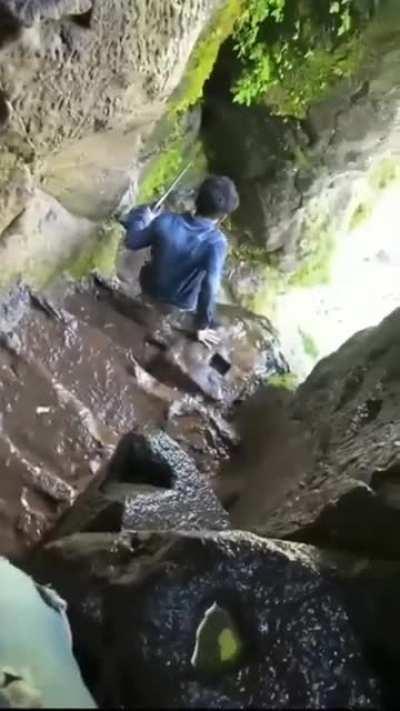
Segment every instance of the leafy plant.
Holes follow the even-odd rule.
[[[309,0],[248,0],[247,9],[242,13],[234,34],[234,48],[241,64],[241,70],[233,86],[233,100],[237,103],[246,105],[265,100],[276,114],[303,118],[309,105],[323,95],[327,88],[340,78],[350,76],[356,69],[360,62],[362,50],[357,31],[361,18],[355,0],[334,0],[329,3],[318,3]]]

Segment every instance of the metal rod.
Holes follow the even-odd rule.
[[[193,161],[190,161],[177,177],[169,188],[164,194],[157,202],[154,208],[154,212],[158,211],[167,198],[179,183],[185,174],[186,174],[193,163]]]

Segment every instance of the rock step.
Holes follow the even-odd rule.
[[[79,320],[65,310],[58,314],[50,309],[46,314],[46,302],[43,307],[39,305],[33,305],[21,322],[17,332],[20,342],[20,352],[28,363],[44,362],[51,376],[67,391],[80,400],[101,423],[119,435],[123,435],[135,426],[151,421],[158,425],[163,420],[165,405],[158,399],[146,393],[136,385],[129,368],[129,359],[116,348],[111,336]]]
[[[220,403],[224,407],[230,407],[237,400],[247,395],[260,381],[277,372],[286,372],[288,368],[279,346],[277,335],[269,321],[236,307],[220,306],[218,313],[220,343],[208,351],[192,337],[193,325],[191,316],[169,314],[161,306],[158,311],[129,294],[121,284],[95,278],[82,284],[78,291],[75,287],[64,300],[65,308],[78,318],[112,336],[115,347],[127,351],[153,376],[160,382],[170,387]]]
[[[174,398],[184,395],[165,388],[156,398],[149,383],[138,382],[137,373],[131,366],[131,353],[104,331],[64,310],[59,310],[42,297],[32,296],[24,305],[24,309],[10,327],[3,330],[0,346],[0,410],[1,414],[0,457],[3,473],[0,486],[1,553],[18,561],[30,548],[50,535],[60,519],[64,519],[71,506],[86,493],[96,502],[96,494],[112,454],[121,452],[120,439],[134,429],[141,431],[150,423],[154,433],[148,436],[149,449],[154,452],[161,441],[162,455],[148,455],[145,483],[157,485],[151,496],[144,497],[135,488],[135,477],[142,465],[125,454],[119,458],[115,478],[132,486],[121,498],[119,525],[122,529],[133,524],[138,527],[227,527],[228,519],[210,487],[189,458],[171,439],[156,432],[162,423],[167,429],[177,424],[166,416]],[[174,485],[170,487],[153,479],[152,456],[161,457],[174,473]],[[187,403],[175,416],[192,424],[192,431],[186,434],[199,446],[193,425],[206,418],[205,413]],[[106,323],[119,324],[118,311],[109,310]],[[87,309],[94,307],[96,299],[89,295]],[[96,314],[100,322],[101,305]],[[154,387],[163,387],[154,380]],[[142,332],[141,343],[146,341]]]
[[[89,280],[78,288],[69,291],[63,300],[63,306],[68,312],[87,325],[98,329],[112,339],[115,348],[122,352],[128,352],[143,365],[149,363],[159,352],[159,348],[149,341],[149,318],[144,305],[139,301],[126,295],[121,291],[117,291],[97,280]]]
[[[0,349],[0,403],[1,421],[0,444],[1,477],[0,496],[0,516],[1,524],[0,555],[18,557],[27,548],[39,542],[61,514],[89,484],[109,456],[109,451],[102,443],[97,433],[95,418],[90,419],[81,404],[60,388],[42,364],[28,363],[8,346],[3,345]]]

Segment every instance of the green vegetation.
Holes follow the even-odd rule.
[[[141,184],[138,197],[138,202],[147,202],[162,194],[172,182],[187,161],[192,157],[198,168],[200,161],[204,163],[203,168],[207,167],[202,147],[199,142],[195,146],[191,156],[183,137],[182,116],[202,98],[204,86],[211,74],[221,46],[226,39],[232,34],[235,24],[247,4],[247,0],[228,0],[213,21],[212,26],[207,28],[203,36],[198,43],[191,58],[183,80],[171,101],[166,121],[173,125],[160,153],[151,163]]]
[[[335,239],[333,233],[329,227],[327,218],[318,215],[314,220],[310,219],[305,227],[303,236],[300,242],[300,246],[301,252],[299,265],[296,271],[289,279],[289,286],[302,287],[310,287],[319,285],[329,283],[331,274],[331,265],[335,250]]]
[[[95,271],[103,275],[109,277],[115,274],[120,245],[123,232],[122,228],[113,220],[109,220],[101,225],[95,237],[95,239],[91,240],[87,248],[71,258],[69,264],[64,267],[64,271],[71,275],[74,279],[80,279]]]
[[[268,379],[266,384],[278,388],[282,388],[291,391],[295,391],[299,384],[298,377],[293,373],[288,373],[279,375],[277,374],[272,376]]]
[[[309,357],[316,361],[319,356],[319,351],[317,346],[312,336],[299,328],[299,333],[301,337],[303,343],[304,351]]]
[[[184,161],[184,156],[180,139],[175,137],[171,142],[170,146],[166,147],[161,153],[153,162],[145,175],[139,191],[138,198],[138,203],[146,203],[163,193],[173,181],[182,168]]]
[[[364,50],[359,30],[364,18],[357,3],[352,0],[334,0],[317,3],[312,0],[248,0],[246,11],[242,13],[234,31],[235,50],[241,64],[241,71],[233,87],[234,102],[246,105],[264,101],[278,115],[303,118],[312,103],[321,99],[338,80],[351,76],[360,65]]]
[[[368,177],[368,190],[366,195],[359,201],[352,214],[349,221],[349,230],[353,231],[369,220],[380,197],[381,193],[395,183],[400,181],[400,162],[390,157],[386,157],[374,164]]]
[[[183,139],[180,134],[179,126],[173,134],[160,153],[150,164],[145,174],[138,193],[138,204],[143,203],[147,203],[161,196],[169,187],[189,160],[193,161],[191,172],[194,177],[198,174],[206,173],[207,167],[207,163],[202,144],[199,140],[190,149],[186,146]]]
[[[201,99],[205,83],[212,73],[221,46],[228,37],[232,35],[237,19],[243,16],[243,11],[248,4],[248,0],[228,0],[212,22],[212,27],[207,27],[203,37],[198,44],[189,62],[185,77],[172,102],[170,110],[172,114],[180,114],[184,113]]]
[[[377,191],[382,191],[394,183],[400,180],[400,163],[392,158],[388,157],[384,158],[372,168],[369,181],[372,188]]]
[[[332,259],[334,255],[336,244],[334,234],[329,225],[328,215],[317,213],[321,206],[315,205],[313,214],[309,215],[304,225],[298,248],[298,265],[296,271],[291,273],[283,271],[280,265],[280,257],[278,253],[270,254],[261,246],[255,245],[248,241],[243,244],[237,245],[232,249],[232,259],[238,263],[243,263],[253,265],[258,274],[261,287],[249,296],[242,299],[242,304],[255,313],[270,317],[273,321],[278,296],[293,288],[306,288],[329,283],[331,274]]]
[[[355,209],[350,219],[349,226],[350,231],[354,231],[363,224],[369,219],[372,213],[373,209],[372,205],[364,202],[360,202]]]

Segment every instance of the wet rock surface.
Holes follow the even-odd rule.
[[[322,708],[347,707],[378,708],[382,705],[380,683],[369,666],[342,597],[341,587],[328,573],[315,549],[300,545],[266,541],[249,534],[234,532],[202,533],[129,533],[117,536],[93,534],[76,535],[49,545],[40,554],[33,566],[39,581],[49,580],[67,600],[73,629],[79,630],[84,646],[76,653],[90,662],[91,681],[97,688],[97,699],[102,704],[153,707],[159,703],[168,707],[215,707]],[[199,626],[215,602],[231,618],[243,647],[234,665],[214,675],[193,666],[192,661]],[[219,643],[222,649],[228,635],[224,626],[225,636]],[[107,661],[101,664],[106,647]]]
[[[80,530],[105,531],[169,529],[175,530],[194,529],[218,530],[229,527],[229,519],[211,488],[210,482],[201,475],[190,458],[169,436],[162,432],[149,433],[140,435],[130,434],[122,439],[110,463],[108,477],[96,498],[91,490],[87,491],[61,523],[55,534],[58,538]]]
[[[265,508],[261,515],[257,505],[251,514],[248,510],[241,522],[237,517],[236,524],[248,526],[252,515],[256,529],[267,535],[335,545],[367,551],[375,555],[397,557],[400,551],[399,473],[398,388],[400,311],[396,310],[377,326],[356,334],[335,353],[319,363],[288,405],[285,417],[298,429],[297,443],[287,427],[285,431],[292,446],[292,462],[299,458],[301,450],[307,448],[308,454],[289,489],[279,488],[273,494],[273,508],[268,507],[268,481],[276,481],[274,464],[265,467]],[[269,442],[267,432],[261,448],[268,458]]]
[[[119,497],[120,510],[118,528],[175,527],[224,528],[228,520],[211,489],[210,480],[216,474],[219,463],[237,443],[237,435],[230,421],[233,402],[247,396],[267,374],[286,367],[279,350],[278,338],[268,322],[236,309],[222,309],[221,346],[210,352],[195,341],[184,318],[157,312],[153,307],[129,296],[119,285],[92,279],[78,287],[72,286],[45,296],[21,288],[1,304],[2,336],[0,348],[0,395],[1,409],[0,456],[3,474],[0,491],[1,553],[17,557],[52,533],[53,526],[88,488],[91,493],[108,477],[119,483],[157,487],[155,492],[143,494],[134,490]],[[103,505],[116,511],[116,500]],[[213,359],[225,366],[216,370]]]

